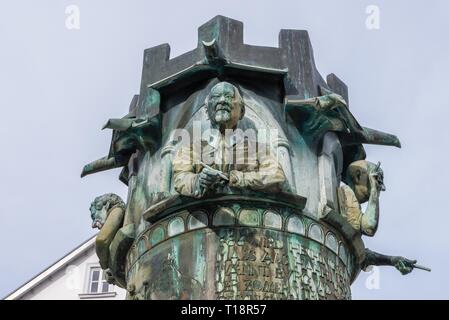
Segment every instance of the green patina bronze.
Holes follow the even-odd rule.
[[[392,265],[404,275],[420,267],[415,260],[380,254],[365,248],[362,236],[373,236],[378,229],[380,192],[385,190],[383,169],[367,160],[363,144],[370,144],[401,147],[399,139],[393,135],[361,126],[349,110],[347,87],[336,75],[328,75],[325,81],[316,69],[308,32],[297,30],[281,30],[277,49],[243,44],[243,23],[218,15],[198,29],[198,48],[169,60],[169,46],[165,44],[145,50],[140,94],[133,98],[127,115],[119,119],[109,119],[103,128],[113,130],[109,154],[84,166],[81,176],[115,168],[122,168],[119,179],[129,187],[126,205],[117,196],[108,194],[96,199],[91,207],[93,226],[100,229],[97,239],[97,251],[102,268],[107,271],[108,281],[127,289],[129,299],[351,299],[350,286],[360,272],[371,265]],[[363,212],[360,205],[365,202],[368,208]]]

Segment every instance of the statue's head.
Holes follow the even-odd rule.
[[[371,188],[370,183],[369,176],[376,168],[376,164],[365,160],[360,160],[353,162],[349,165],[347,170],[348,180],[348,185],[352,188],[359,203],[363,203],[368,201],[370,193]],[[379,172],[383,175],[382,169],[378,168],[378,172]]]
[[[211,90],[206,99],[206,103],[208,114],[213,126],[221,130],[226,129],[235,129],[239,120],[243,118],[245,110],[243,100],[237,87],[227,82],[218,82]]]
[[[101,229],[105,222],[110,211],[115,207],[120,207],[123,209],[125,208],[125,204],[121,198],[117,195],[112,193],[108,193],[97,197],[95,199],[91,204],[90,208],[91,216],[93,222],[92,224],[92,228],[96,228]]]

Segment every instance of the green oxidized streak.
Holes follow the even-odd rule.
[[[176,294],[179,298],[180,295],[181,289],[180,275],[178,269],[180,265],[179,262],[179,237],[174,237],[171,242],[172,250],[172,254],[170,263],[172,264],[172,276],[174,287],[174,288],[176,290]]]
[[[193,256],[196,257],[194,264],[194,271],[193,278],[201,283],[203,286],[205,281],[206,259],[206,254],[204,245],[205,237],[199,232],[194,232],[192,250],[193,248]]]

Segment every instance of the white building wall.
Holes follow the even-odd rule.
[[[73,259],[65,264],[60,266],[60,268],[52,272],[41,281],[27,290],[22,294],[18,296],[9,298],[24,300],[78,300],[82,299],[125,300],[126,291],[118,286],[109,285],[109,293],[88,294],[90,269],[92,267],[99,267],[99,262],[95,252],[95,247],[93,243]],[[33,282],[33,278],[29,283]],[[22,288],[28,285],[27,283]]]

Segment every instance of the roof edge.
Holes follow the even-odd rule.
[[[91,237],[72,250],[61,258],[39,273],[24,283],[16,289],[4,297],[2,300],[17,300],[36,287],[57,271],[79,256],[95,244],[96,233],[95,235]]]

